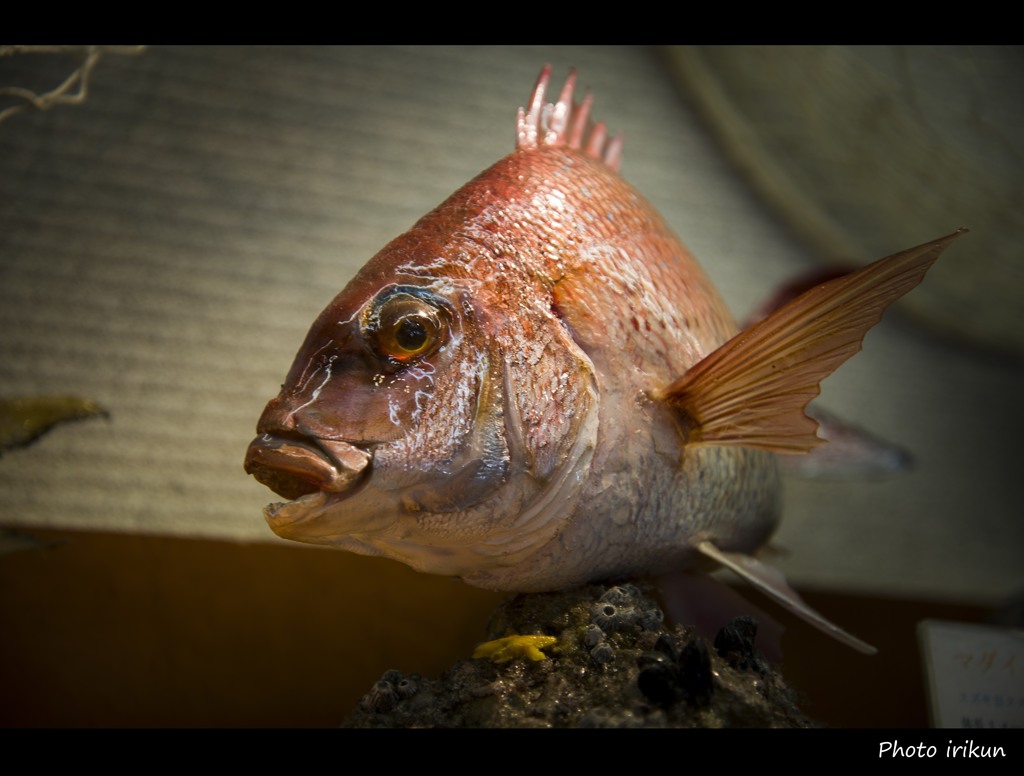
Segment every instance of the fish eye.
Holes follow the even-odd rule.
[[[427,300],[421,290],[398,287],[386,295],[380,297],[371,310],[365,328],[368,340],[380,356],[391,363],[402,365],[410,363],[433,352],[442,344],[447,332],[447,325],[444,308]]]

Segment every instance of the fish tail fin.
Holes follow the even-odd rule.
[[[880,320],[886,308],[921,282],[926,272],[953,240],[968,230],[962,229],[947,236],[886,257],[851,273],[811,288],[766,318],[735,336],[654,396],[676,409],[686,444],[738,445],[791,454],[806,453],[825,441],[816,435],[818,424],[804,410],[820,392],[819,383],[861,349],[863,337]]]
[[[867,655],[877,654],[877,649],[840,628],[808,605],[787,583],[781,572],[748,555],[722,551],[709,541],[693,541],[693,546],[704,555],[731,570],[764,594],[816,628],[858,651]]]
[[[528,108],[519,108],[517,115],[517,140],[516,145],[518,149],[535,149],[541,146],[562,146],[582,151],[589,156],[602,161],[613,170],[618,171],[621,164],[623,141],[621,134],[609,139],[604,122],[593,123],[590,118],[592,96],[588,91],[579,105],[574,102],[576,71],[571,69],[556,103],[545,103],[545,94],[550,83],[551,67],[548,63],[541,71],[531,96]]]

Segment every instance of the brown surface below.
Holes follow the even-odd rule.
[[[454,660],[467,656],[484,634],[489,614],[504,597],[449,580],[417,574],[394,563],[309,548],[40,530],[34,534],[54,546],[0,556],[0,698],[0,726],[337,726],[385,669],[393,668],[435,677]],[[975,607],[806,593],[807,600],[837,622],[880,648],[880,656],[868,659],[781,615],[788,627],[784,675],[805,697],[804,712],[831,726],[922,727],[928,723],[915,627],[925,617],[979,622],[985,612]]]

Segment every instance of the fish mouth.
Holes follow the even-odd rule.
[[[318,493],[336,500],[350,496],[369,478],[373,453],[347,442],[265,433],[253,440],[247,451],[244,467],[246,472],[290,502]]]

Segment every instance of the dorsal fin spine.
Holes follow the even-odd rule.
[[[590,112],[593,100],[588,91],[579,105],[575,104],[574,95],[577,76],[575,70],[571,70],[556,103],[545,103],[544,98],[551,79],[551,65],[545,65],[540,74],[531,95],[528,108],[518,108],[517,117],[516,148],[522,150],[532,150],[543,146],[554,147],[565,147],[575,150],[581,150],[587,155],[601,161],[613,170],[618,171],[620,167],[624,142],[621,134],[609,139],[607,130],[603,122],[594,123],[590,121]]]

